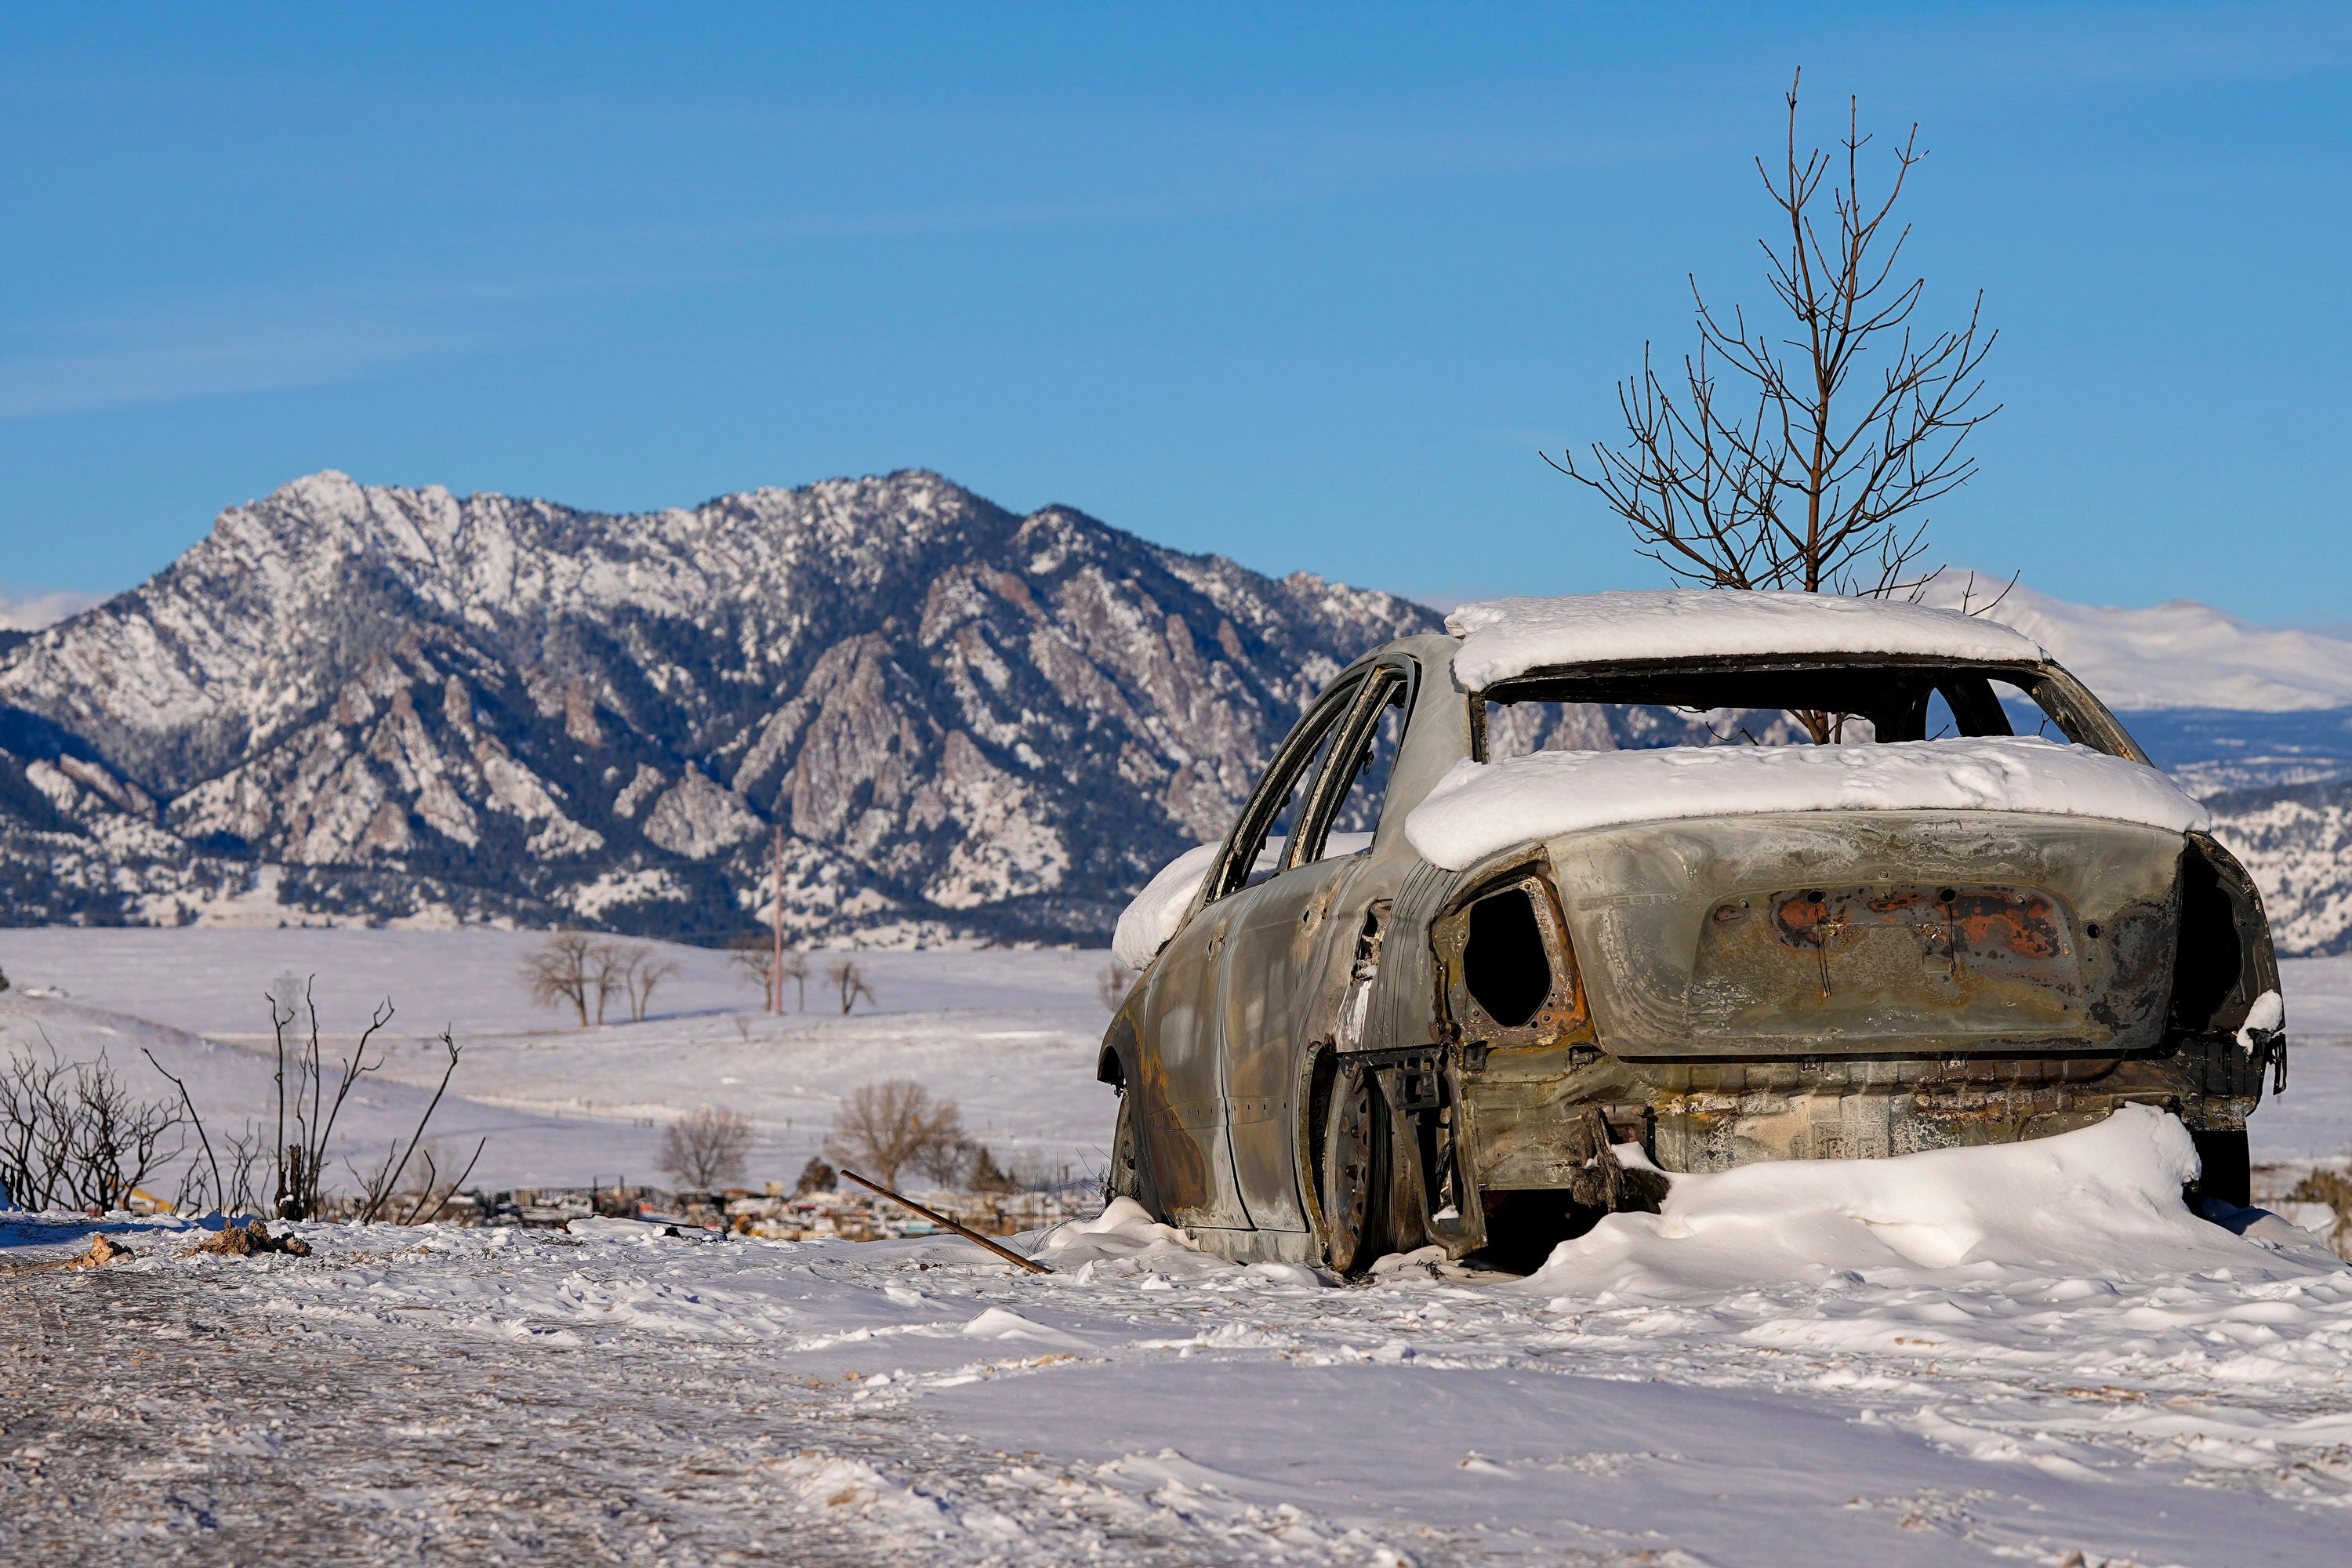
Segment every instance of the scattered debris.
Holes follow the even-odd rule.
[[[310,1256],[309,1245],[290,1234],[282,1237],[273,1237],[263,1220],[256,1216],[240,1224],[233,1219],[223,1229],[192,1249],[193,1253],[240,1257],[276,1252],[296,1257]]]
[[[102,1232],[92,1235],[89,1247],[86,1252],[71,1260],[67,1266],[73,1268],[96,1268],[135,1256],[131,1249],[115,1243]]]

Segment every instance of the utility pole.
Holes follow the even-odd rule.
[[[782,892],[783,868],[783,830],[780,823],[775,829],[772,914],[772,941],[770,982],[771,1012],[780,1016],[782,1009]]]

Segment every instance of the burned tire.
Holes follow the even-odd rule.
[[[1361,1269],[1387,1250],[1388,1121],[1385,1105],[1370,1074],[1353,1070],[1343,1063],[1331,1084],[1318,1173],[1325,1231],[1326,1256],[1330,1267],[1342,1274]]]
[[[1139,1159],[1133,1096],[1121,1092],[1108,1165],[1104,1177],[1102,1189],[1105,1204],[1124,1196],[1140,1202]]]

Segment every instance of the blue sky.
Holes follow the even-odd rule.
[[[366,480],[530,493],[611,510],[693,502],[735,489],[928,466],[1020,510],[1059,500],[1164,542],[1433,596],[1651,584],[1660,580],[1604,512],[1536,454],[1614,433],[1614,384],[1651,339],[1677,353],[1689,338],[1686,271],[1724,300],[1757,300],[1765,212],[1748,161],[1780,135],[1780,91],[1801,62],[1820,135],[1849,91],[1881,132],[1923,125],[1912,249],[1937,321],[1981,288],[2002,339],[1988,369],[2005,410],[1980,436],[1981,478],[1935,509],[1938,553],[2093,603],[2198,597],[2262,622],[2343,622],[2347,573],[2352,13],[2340,6],[946,7],[10,7],[1,58],[0,586],[11,594],[127,587],[199,539],[219,508],[328,466]]]

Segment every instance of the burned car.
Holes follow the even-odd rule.
[[[1157,876],[1120,919],[1117,951],[1142,973],[1105,1037],[1098,1073],[1120,1096],[1108,1185],[1225,1256],[1362,1268],[1381,1254],[1430,1245],[1528,1266],[1612,1210],[1655,1207],[1666,1173],[1716,1171],[1754,1161],[1871,1157],[2062,1133],[2138,1102],[2178,1115],[2199,1146],[2203,1196],[2247,1202],[2246,1120],[2285,1057],[2276,965],[2257,890],[2192,801],[2153,768],[2115,717],[2029,637],[1986,619],[1918,605],[1791,593],[1670,590],[1479,604],[1357,660],[1307,708],[1222,843],[1192,850]]]

